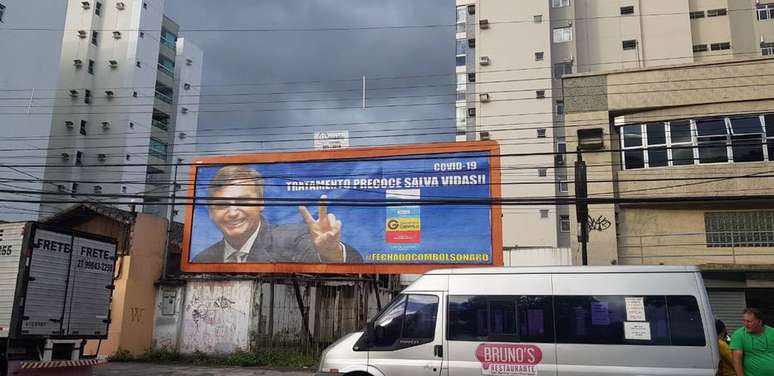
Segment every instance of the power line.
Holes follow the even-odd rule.
[[[291,28],[251,27],[214,28],[210,27],[204,28],[179,28],[177,33],[204,32],[259,32],[263,33],[274,32],[315,32],[348,31],[393,30],[402,30],[448,28],[456,28],[458,24],[454,23],[445,24],[437,23],[435,24],[390,25],[352,26],[345,26],[310,28]],[[620,15],[564,18],[550,18],[550,22],[599,20],[606,19],[622,19]],[[80,29],[68,29],[36,27],[10,27],[3,30],[16,31],[77,31]],[[488,23],[492,25],[503,24],[535,24],[534,17],[521,19],[507,20],[489,20]],[[636,14],[642,18],[690,15],[690,12],[666,12],[662,13]],[[161,32],[161,29],[148,29],[114,28],[98,29],[94,28],[93,31],[128,31]],[[738,9],[727,9],[727,13],[738,12],[750,12],[752,17],[758,8],[740,8]]]
[[[362,82],[362,76],[357,78],[322,80],[273,82],[214,84],[191,85],[191,87],[205,88],[210,87],[241,87],[283,85],[303,85],[342,82]],[[595,63],[585,63],[580,65],[586,66],[620,64],[678,60],[695,58],[695,54],[676,56],[661,58],[656,58],[628,60],[613,60]],[[749,55],[760,56],[760,49],[749,51],[738,51],[726,53],[721,53],[710,55],[714,58],[723,57],[729,57],[735,59],[721,60],[717,62],[726,66],[746,65],[751,63],[747,61],[738,61],[739,56]],[[458,73],[445,73],[441,74],[429,74],[387,77],[368,77],[369,81],[414,79],[419,78],[442,77],[456,77]],[[490,69],[476,72],[476,76],[507,72],[542,70],[552,70],[553,66],[548,66]],[[0,89],[0,92],[27,92],[33,89],[37,92],[44,91],[56,91],[69,92],[72,88],[33,88]],[[79,89],[92,89],[96,90],[107,89],[115,90],[122,89],[155,89],[157,86],[127,86],[123,87],[112,86],[108,87],[85,87]],[[559,79],[551,76],[545,77],[516,79],[512,81],[534,81],[554,79]],[[678,67],[679,69],[688,70],[705,68],[703,65]],[[487,83],[487,81],[471,82],[469,84]],[[579,71],[578,73],[594,73],[594,71]],[[456,83],[449,83],[440,86],[450,85],[456,85]],[[310,93],[323,93],[327,91],[309,92]],[[28,101],[29,97],[18,99]],[[350,89],[354,91],[359,91],[362,89]]]

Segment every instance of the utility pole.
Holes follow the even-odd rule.
[[[578,240],[581,245],[581,253],[582,265],[588,265],[587,244],[589,239],[588,216],[589,218],[588,203],[587,169],[582,157],[582,153],[580,147],[577,150],[577,159],[574,166],[575,176],[575,184],[576,214],[579,228],[578,235]]]
[[[167,227],[165,244],[163,252],[162,267],[161,282],[165,281],[167,276],[167,261],[169,254],[169,248],[171,244],[170,240],[173,230],[173,224],[175,216],[175,201],[178,183],[177,185],[177,179],[178,165],[183,162],[179,158],[174,167],[173,176],[172,180],[173,180],[171,192],[171,200]]]

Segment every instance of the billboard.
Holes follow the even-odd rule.
[[[194,203],[187,208],[181,268],[187,272],[417,273],[440,267],[502,265],[500,206],[490,206],[490,199],[500,197],[499,149],[495,141],[459,143],[228,156],[197,159],[191,168],[189,194]]]

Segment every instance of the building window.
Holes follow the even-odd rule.
[[[720,163],[728,161],[727,146],[727,141],[728,131],[723,117],[718,119],[705,119],[696,121],[699,158],[699,163]]]
[[[561,215],[560,218],[560,232],[565,233],[569,233],[570,231],[570,216],[568,215]]]
[[[770,20],[774,19],[774,3],[769,3],[765,4],[759,4],[756,6],[757,16],[757,20]],[[1,13],[1,8],[0,11]]]
[[[457,74],[456,96],[456,100],[459,101],[465,100],[466,94],[467,79],[467,75],[464,73]]]
[[[765,139],[763,137],[763,128],[759,119],[756,115],[755,117],[744,117],[730,118],[731,144],[733,162],[751,162],[764,160],[763,150],[761,146]]]
[[[633,169],[645,167],[643,152],[642,127],[640,123],[635,125],[629,125],[622,127],[621,137],[622,137],[624,167],[627,169]]]
[[[689,13],[690,20],[691,19],[695,19],[704,18],[705,16],[705,12],[703,11],[693,11]]]
[[[553,29],[553,43],[559,43],[568,42],[572,40],[572,27],[569,26],[565,27],[559,27]]]
[[[556,8],[567,7],[570,5],[570,0],[551,0],[551,4],[552,8]]]
[[[561,138],[557,140],[556,149],[555,162],[559,165],[563,165],[565,161],[565,155],[567,151],[566,143],[564,138]]]
[[[548,218],[549,216],[549,210],[547,209],[540,209],[539,212],[540,218]]]
[[[774,55],[774,42],[761,42],[761,52],[762,56],[769,56]]]
[[[70,192],[72,197],[74,197],[77,192],[78,188],[78,183],[73,182],[72,184],[71,182],[71,190]]]
[[[1,4],[0,5],[0,22],[4,22],[4,15],[6,7],[5,5]]]
[[[546,138],[546,129],[544,128],[539,128],[541,129],[537,129],[537,138]]]
[[[85,120],[81,120],[80,123],[79,133],[82,135],[87,135],[87,129],[86,131],[87,121]]]
[[[175,65],[174,61],[159,54],[158,59],[158,69],[163,73],[169,77],[174,78]]]
[[[545,98],[545,90],[537,90],[536,93],[536,97],[537,99],[541,99]]]
[[[92,31],[91,43],[96,46],[97,44],[98,46],[98,32],[96,31]]]
[[[546,177],[547,175],[547,168],[543,168],[538,168],[538,176],[541,177]]]
[[[456,32],[461,33],[466,32],[466,25],[467,15],[466,6],[456,6]]]
[[[467,113],[466,108],[464,105],[456,108],[456,135],[466,135],[467,125]]]
[[[622,46],[623,50],[632,50],[637,48],[637,41],[635,40],[624,40],[626,41],[622,41]]]
[[[564,75],[568,74],[572,74],[573,64],[572,62],[560,62],[562,63],[558,63],[554,64],[553,69],[553,73],[554,79],[559,79]]]
[[[544,60],[544,52],[535,52],[534,56],[536,61],[540,61]]]
[[[84,89],[84,103],[86,104],[90,104],[91,102],[91,94],[90,90],[86,89],[85,91]]]
[[[774,133],[767,124],[774,124],[774,114],[744,115],[716,118],[708,118],[628,125],[621,127],[621,142],[625,169],[687,165],[698,163],[703,164],[736,162],[757,162],[774,160]]]
[[[692,165],[696,159],[694,153],[691,123],[689,120],[682,120],[678,121],[673,121],[668,123],[669,132],[666,133],[669,137],[668,144],[670,147],[669,152],[671,153],[670,162],[672,166],[685,165]]]
[[[723,50],[728,50],[731,48],[730,43],[731,42],[724,42],[720,43],[716,43],[710,44],[710,48],[712,51]]]
[[[456,66],[465,66],[466,64],[467,43],[467,39],[456,39]]]
[[[774,161],[774,114],[767,114],[763,116],[765,129],[768,129],[766,142],[767,144],[767,155],[769,161]]]
[[[543,22],[542,15],[534,15],[533,18],[533,22],[536,23],[541,23]]]
[[[556,114],[560,116],[563,116],[565,112],[564,101],[565,100],[556,100],[555,104],[556,108]]]
[[[166,46],[174,50],[176,47],[177,35],[168,30],[164,28],[162,28],[160,39],[161,44]]]
[[[75,165],[78,166],[82,166],[83,162],[82,161],[83,157],[83,153],[81,151],[77,151],[76,154]]]
[[[620,8],[620,14],[623,15],[630,15],[634,14],[634,6],[625,6]]]
[[[727,14],[727,9],[723,8],[719,9],[715,9],[707,10],[707,16],[708,18],[711,17],[726,16]]]
[[[698,45],[693,45],[693,52],[695,53],[700,52],[704,52],[708,51],[708,45],[706,44],[696,44]]]
[[[569,192],[567,178],[566,176],[560,176],[558,180],[558,189],[560,193],[565,193]]]
[[[95,5],[95,13],[97,16],[101,16],[102,4],[101,2],[96,2]]]
[[[151,138],[149,148],[149,154],[160,159],[166,160],[167,154],[167,144],[155,138]]]
[[[88,67],[88,73],[93,75],[94,74],[94,70],[95,62],[94,60],[89,60]]]
[[[704,214],[706,243],[707,247],[774,247],[774,211],[745,211],[743,212],[707,212]]]

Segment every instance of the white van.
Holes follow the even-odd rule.
[[[681,375],[714,376],[719,362],[713,317],[699,270],[695,267],[665,266],[613,266],[609,267],[546,267],[453,269],[430,271],[409,286],[369,323],[366,331],[346,335],[323,352],[318,375],[380,376],[401,375],[442,375],[457,376],[480,375]]]

